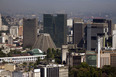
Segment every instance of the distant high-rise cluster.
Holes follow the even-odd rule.
[[[0,63],[7,62],[16,64],[23,63],[18,67],[19,66],[15,67],[18,68],[15,70],[26,71],[31,71],[30,77],[32,77],[31,75],[43,77],[47,76],[48,77],[68,77],[69,73],[69,72],[68,68],[73,67],[74,69],[76,68],[72,66],[77,66],[81,64],[82,62],[86,62],[88,65],[96,67],[101,68],[105,65],[110,65],[114,67],[116,67],[116,24],[114,25],[112,24],[112,20],[108,19],[100,18],[93,18],[92,20],[88,20],[76,17],[68,18],[67,14],[43,14],[43,21],[39,21],[37,18],[19,18],[15,19],[14,17],[6,16],[5,17],[0,15],[0,50],[1,48],[0,55]],[[3,20],[3,24],[7,23],[8,22],[10,24],[6,25],[2,25],[2,18]],[[28,72],[25,76],[29,75]],[[38,68],[39,66],[39,69],[35,69],[36,67]],[[7,69],[10,70],[10,67]],[[35,15],[31,15],[33,16],[35,17]]]
[[[48,48],[52,48],[56,49],[56,47],[49,34],[43,33],[38,33],[37,30],[38,26],[38,22],[36,18],[34,19],[23,19],[23,47],[26,48],[38,48],[45,52],[46,52]]]
[[[77,47],[81,49],[84,49],[89,51],[93,50],[93,51],[97,50],[97,44],[98,36],[102,37],[102,41],[101,45],[102,43],[101,47],[105,47],[107,43],[105,41],[109,40],[108,39],[108,35],[111,36],[112,32],[112,28],[111,23],[107,23],[108,20],[104,19],[93,19],[93,21],[91,22],[86,22],[86,23],[81,19],[75,18],[73,22],[73,44],[77,44]]]

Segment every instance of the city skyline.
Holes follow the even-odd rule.
[[[0,3],[0,12],[7,12],[11,13],[9,12],[15,13],[22,12],[20,13],[37,12],[41,12],[39,13],[43,12],[44,13],[45,11],[52,12],[62,11],[63,12],[105,12],[103,11],[108,12],[108,11],[111,12],[116,12],[115,5],[116,5],[116,1],[114,0],[109,0],[111,1],[107,0],[1,0]]]

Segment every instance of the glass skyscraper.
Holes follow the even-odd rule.
[[[45,14],[43,15],[44,27],[44,31],[45,33],[49,33],[51,36],[57,47],[61,47],[62,45],[67,43],[67,15],[65,14],[54,14],[56,15],[52,14]]]

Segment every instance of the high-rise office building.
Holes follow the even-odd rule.
[[[112,24],[112,20],[108,19],[93,19],[93,22],[96,23],[107,23],[108,25],[108,35],[110,35],[111,37],[112,33],[113,25]]]
[[[81,21],[82,22],[77,21],[77,19],[75,20],[74,18],[73,29],[73,43],[78,45],[76,46],[79,48],[83,48],[84,46],[84,35],[86,24],[85,23]]]
[[[102,42],[101,40],[102,44],[102,47],[106,46],[105,45],[105,39],[107,39],[108,35],[107,37],[108,28],[108,24],[105,22],[101,22],[104,21],[104,20],[99,19],[101,20],[96,19],[98,20],[93,20],[93,22],[89,23],[87,23],[87,30],[86,28],[87,32],[87,33],[85,37],[86,37],[86,45],[85,46],[88,51],[92,51],[90,50],[94,51],[97,50],[97,46],[98,36],[102,36],[103,38]]]
[[[67,25],[68,29],[67,40],[67,44],[72,44],[73,42],[73,19],[69,18],[71,19],[67,19]]]
[[[49,14],[44,14],[43,17],[44,27],[44,31],[45,33],[49,33],[51,36],[57,47],[61,47],[62,45],[67,43],[67,15],[65,14],[55,14],[57,15]]]
[[[36,18],[32,19],[25,19],[24,17],[23,22],[23,45],[24,49],[26,47],[33,47],[34,44],[37,38],[37,30],[38,22]]]
[[[112,35],[113,25],[112,24],[112,20],[107,20],[108,26],[108,35]]]
[[[2,26],[2,22],[1,13],[0,15],[0,31]]]

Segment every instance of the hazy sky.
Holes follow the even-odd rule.
[[[73,11],[78,12],[88,12],[93,11],[97,12],[97,11],[101,12],[106,11],[116,12],[116,0],[0,0],[0,12],[13,12],[11,13],[18,12],[16,13],[21,12],[38,12],[51,11],[53,12],[57,10]]]

